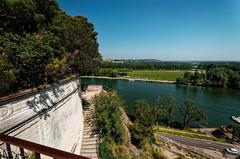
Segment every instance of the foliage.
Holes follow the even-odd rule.
[[[153,107],[148,103],[144,100],[138,100],[136,102],[134,110],[135,110],[134,114],[135,120],[133,125],[131,129],[132,141],[133,144],[139,147],[142,147],[144,144],[145,140],[152,135],[152,126],[154,125],[157,118],[157,116],[155,115]]]
[[[14,84],[16,79],[15,75],[15,71],[12,65],[8,64],[4,61],[3,57],[0,56],[0,95],[2,95],[6,94],[13,84],[13,82]],[[6,82],[7,81],[9,82]]]
[[[55,37],[52,33],[48,32],[43,32],[39,34],[30,34],[24,33],[23,35],[13,34],[6,34],[0,37],[0,41],[1,45],[5,47],[6,49],[0,53],[6,56],[6,60],[9,64],[13,66],[16,73],[16,80],[17,84],[21,87],[27,87],[40,85],[45,79],[45,68],[47,64],[57,57],[60,57],[61,54],[60,49],[61,45],[57,37]]]
[[[74,74],[87,75],[96,73],[99,69],[101,61],[101,56],[98,51],[97,35],[92,24],[84,17],[80,16],[72,17],[67,15],[59,9],[57,2],[53,0],[0,0],[0,64],[0,69],[5,71],[0,73],[0,81],[1,95],[5,95],[10,92],[18,89],[34,87],[38,86],[47,82],[49,83],[54,82],[70,74]]]
[[[95,126],[98,133],[103,141],[113,141],[117,143],[122,143],[123,141],[124,130],[121,122],[120,117],[121,114],[119,108],[124,105],[123,104],[122,100],[120,98],[116,93],[117,92],[108,92],[104,93],[104,92],[94,98],[95,110]]]
[[[160,132],[176,135],[192,138],[196,138],[209,140],[214,141],[224,142],[224,140],[218,139],[214,137],[209,136],[205,134],[201,134],[197,132],[191,132],[187,130],[180,130],[171,128],[156,126],[155,128],[154,126],[154,131],[156,132]]]
[[[165,105],[165,107],[164,107],[166,111],[166,115],[168,122],[168,126],[172,126],[173,122],[173,117],[176,107],[176,102],[175,98],[171,97],[168,97],[167,102]]]
[[[104,61],[102,65],[103,68],[115,68],[117,69],[122,68],[136,70],[157,70],[161,69],[174,70],[186,70],[191,69],[193,68],[193,64],[182,62],[167,62],[143,61],[128,61],[118,62]]]
[[[70,52],[72,57],[71,56],[70,66],[73,72],[82,75],[90,75],[99,71],[99,69],[101,61],[101,56],[98,51],[97,34],[94,30],[93,24],[89,23],[87,19],[87,18],[80,16],[71,17],[63,13],[59,13],[53,20],[53,24],[51,28],[52,31],[58,36],[59,36],[62,44],[65,48],[67,52]]]
[[[229,125],[228,128],[232,129],[232,133],[231,131],[232,135],[232,141],[240,142],[240,126],[233,124],[235,125]]]
[[[185,72],[186,71],[179,71],[163,70],[132,70],[134,71],[128,72],[128,76],[132,78],[148,79],[153,80],[164,80],[175,81],[177,78],[182,77]]]
[[[113,156],[110,148],[109,147],[108,142],[107,144],[104,140],[103,142],[99,144],[99,150],[100,158],[103,159],[114,159],[114,156]]]
[[[195,106],[193,102],[189,101],[184,102],[184,105],[180,108],[180,112],[183,118],[183,128],[184,128],[190,124],[197,124],[204,123],[206,121],[206,117],[202,110],[197,106]]]
[[[187,72],[185,73],[183,78],[179,78],[176,80],[178,84],[188,84],[201,85],[218,87],[229,88],[240,88],[240,67],[239,67],[235,65],[234,66],[230,65],[216,66],[218,65],[208,65],[206,68],[206,73],[204,72],[195,71],[195,73],[189,72]]]
[[[167,159],[167,158],[161,151],[157,150],[153,150],[153,159]]]
[[[119,72],[115,69],[113,70],[111,70],[109,74],[111,78],[112,77],[117,77],[118,73]]]

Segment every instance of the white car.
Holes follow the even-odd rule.
[[[233,154],[238,154],[238,150],[235,148],[227,148],[226,151]]]

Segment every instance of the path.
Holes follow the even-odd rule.
[[[226,153],[225,152],[225,149],[229,147],[235,147],[239,149],[239,147],[234,146],[234,145],[222,143],[210,141],[206,140],[198,139],[189,138],[181,136],[170,134],[162,133],[158,133],[159,138],[160,137],[164,137],[170,139],[175,142],[179,143],[183,145],[185,145],[191,148],[197,149],[203,149],[216,151],[222,153],[225,153],[225,155],[227,155],[227,157],[232,158],[236,157],[238,155],[231,155]]]
[[[103,90],[102,86],[93,85],[89,85],[86,91],[87,92],[84,92],[82,96],[83,100],[90,104],[85,105],[83,109],[84,123],[84,127],[81,151],[80,155],[88,157],[92,159],[97,159],[99,158],[98,149],[98,136],[94,130],[94,120],[93,116],[95,109],[94,105],[92,103],[91,105],[93,97],[97,95]]]

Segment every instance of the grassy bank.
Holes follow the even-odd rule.
[[[179,130],[170,128],[162,127],[155,127],[154,130],[156,133],[159,132],[170,134],[182,136],[192,138],[203,139],[208,140],[221,142],[225,142],[225,140],[220,139],[204,134],[191,132],[184,130]]]
[[[163,70],[133,70],[132,72],[128,72],[128,76],[131,78],[137,79],[141,79],[158,80],[163,80],[174,81],[178,78],[183,76],[186,71],[179,71]]]

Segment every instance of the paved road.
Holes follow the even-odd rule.
[[[228,147],[235,147],[239,149],[240,151],[240,147],[237,147],[233,145],[221,143],[209,141],[206,140],[196,139],[189,138],[175,135],[162,133],[160,133],[157,135],[168,138],[181,144],[188,146],[192,146],[197,148],[201,148],[208,149],[221,152],[225,152],[223,151]]]

